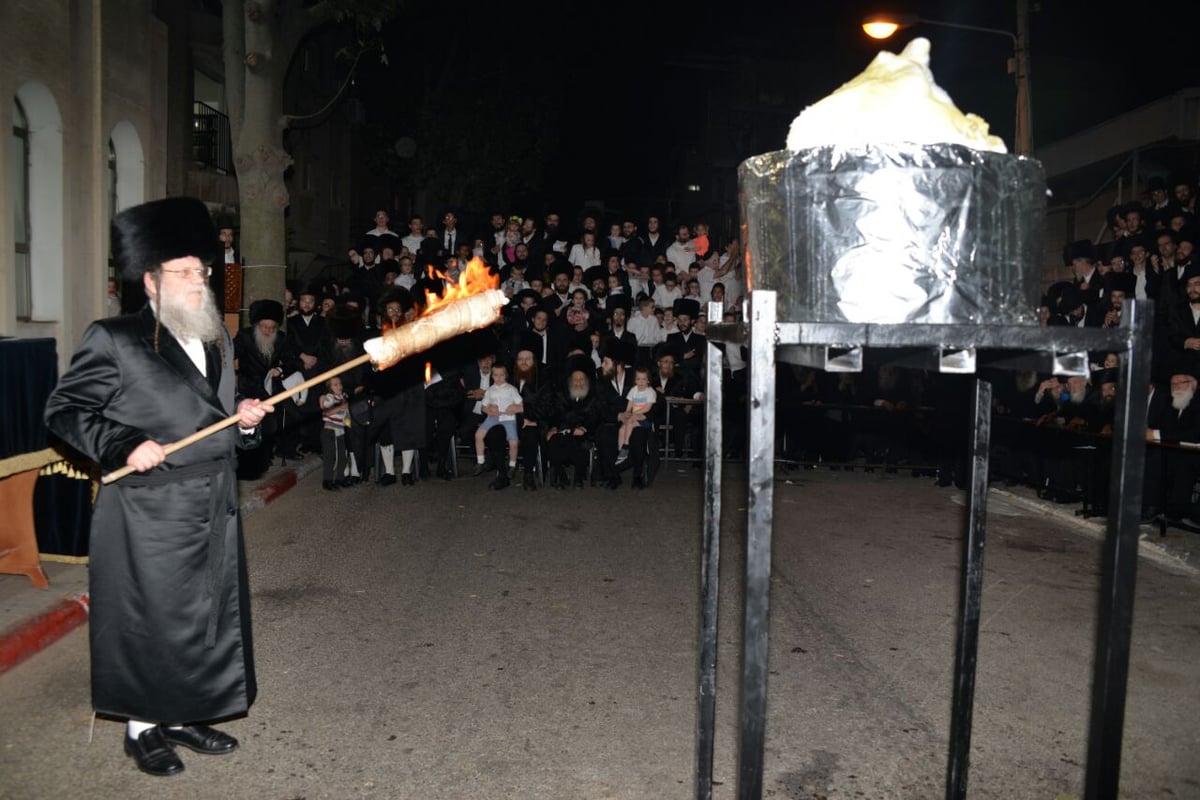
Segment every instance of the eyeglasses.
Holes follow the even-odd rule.
[[[160,270],[165,273],[184,275],[184,276],[203,280],[205,280],[212,276],[212,268],[208,266],[196,267],[172,270],[164,269]]]

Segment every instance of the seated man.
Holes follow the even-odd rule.
[[[600,429],[597,434],[598,467],[607,487],[614,490],[620,487],[621,481],[617,465],[619,417],[627,411],[629,395],[635,385],[632,367],[636,359],[636,348],[629,343],[610,338],[605,342],[601,368],[601,376],[597,389],[597,402],[599,406]],[[644,489],[658,467],[658,449],[649,430],[638,428],[631,432],[629,443],[629,459],[621,466],[632,466],[633,474],[632,488]],[[648,457],[651,468],[647,473]]]
[[[591,376],[595,373],[590,359],[585,356],[575,356],[568,360],[568,379],[556,397],[546,433],[547,470],[551,472],[551,485],[560,489],[568,488],[567,466],[574,466],[573,486],[582,490],[588,469],[589,447],[593,442],[599,419],[597,405],[593,391]]]
[[[1200,454],[1181,449],[1150,447],[1146,462],[1146,504],[1156,506],[1160,503],[1166,517],[1171,520],[1194,520],[1196,515],[1191,498],[1193,486],[1200,472]],[[1182,442],[1200,442],[1200,403],[1196,398],[1197,381],[1195,375],[1177,370],[1171,377],[1169,394],[1158,391],[1153,391],[1147,417],[1147,441],[1177,445]]]

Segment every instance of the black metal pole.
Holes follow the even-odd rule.
[[[705,479],[701,583],[701,611],[696,763],[695,800],[711,800],[715,726],[715,713],[721,500],[722,406],[722,351],[711,340],[707,346]],[[709,303],[709,319],[721,319],[721,303]]]
[[[1130,343],[1121,360],[1114,417],[1109,510],[1103,561],[1093,677],[1084,800],[1116,800],[1118,792],[1133,610],[1144,465],[1148,385],[1150,381],[1151,329],[1154,308],[1150,301],[1127,303],[1122,323],[1130,332]]]
[[[977,378],[973,394],[973,433],[971,451],[971,484],[966,518],[960,593],[946,794],[947,800],[962,800],[966,797],[980,617],[987,505],[989,453],[991,426],[991,384]]]
[[[769,610],[774,462],[775,402],[776,292],[755,290],[750,298],[750,334],[748,426],[748,480],[746,570],[745,584],[738,797],[742,800],[760,800],[762,793],[768,669]]]

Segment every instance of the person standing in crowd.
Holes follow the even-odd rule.
[[[341,378],[335,375],[325,382],[326,393],[320,395],[319,402],[322,411],[323,427],[321,437],[321,450],[323,466],[323,481],[322,485],[325,490],[335,490],[347,485],[348,471],[348,451],[345,434],[349,417],[348,404],[349,398],[344,389]]]
[[[289,345],[280,327],[283,317],[283,305],[277,301],[264,299],[252,302],[249,311],[250,325],[241,329],[235,339],[233,348],[237,361],[237,387],[239,396],[264,400],[283,390],[282,379],[301,369],[301,362]],[[245,478],[259,477],[269,465],[273,453],[285,460],[300,460],[304,457],[297,450],[297,436],[294,424],[296,419],[295,404],[289,399],[262,434],[263,446],[246,454],[240,471]]]
[[[99,490],[93,514],[89,569],[92,700],[96,712],[127,720],[123,748],[142,771],[159,777],[184,771],[177,746],[216,756],[237,749],[237,739],[205,723],[247,713],[257,691],[251,641],[249,600],[235,472],[237,450],[257,444],[260,424],[272,407],[250,398],[235,403],[233,350],[207,281],[219,252],[216,233],[204,203],[192,198],[168,198],[129,208],[113,217],[111,242],[114,256],[127,279],[140,281],[150,302],[138,313],[98,322],[88,327],[70,365],[46,404],[45,419],[50,431],[109,471],[127,466],[137,472]],[[163,447],[237,411],[240,422],[169,455]]]

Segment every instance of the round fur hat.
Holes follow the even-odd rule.
[[[204,203],[197,199],[188,197],[172,197],[145,203],[122,211],[113,218],[111,225],[111,243],[114,259],[127,280],[139,280],[148,271],[158,270],[164,262],[193,255],[206,264],[211,264],[220,254],[220,244],[210,215]]]

